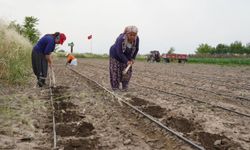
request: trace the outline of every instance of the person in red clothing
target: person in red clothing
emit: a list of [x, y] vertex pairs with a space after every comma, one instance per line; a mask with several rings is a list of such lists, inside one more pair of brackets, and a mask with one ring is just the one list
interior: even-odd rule
[[69, 65], [77, 66], [77, 58], [76, 60], [75, 56], [71, 55], [73, 54], [68, 53], [67, 52], [65, 56], [67, 56], [67, 60], [66, 65], [70, 64]]

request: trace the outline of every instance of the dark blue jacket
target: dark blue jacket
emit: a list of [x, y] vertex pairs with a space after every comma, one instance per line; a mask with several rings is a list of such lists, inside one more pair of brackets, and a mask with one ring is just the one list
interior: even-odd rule
[[55, 39], [52, 35], [48, 34], [44, 36], [37, 42], [37, 44], [33, 47], [33, 51], [34, 49], [37, 53], [41, 53], [45, 55], [49, 55], [50, 53], [54, 51], [55, 47]]
[[136, 41], [135, 48], [134, 46], [135, 50], [133, 51], [124, 51], [123, 45], [125, 40], [124, 34], [120, 34], [118, 38], [116, 40], [115, 44], [111, 46], [110, 51], [110, 57], [112, 57], [119, 61], [120, 62], [128, 64], [127, 63], [127, 62], [133, 60], [131, 59], [135, 59], [139, 49], [139, 38], [137, 35]]

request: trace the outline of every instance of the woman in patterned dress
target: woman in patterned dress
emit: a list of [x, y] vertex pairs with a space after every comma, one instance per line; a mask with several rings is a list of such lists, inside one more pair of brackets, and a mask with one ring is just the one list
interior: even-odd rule
[[113, 91], [119, 90], [120, 83], [122, 83], [122, 89], [126, 91], [128, 87], [129, 82], [132, 75], [132, 65], [130, 68], [128, 71], [125, 80], [122, 76], [122, 71], [129, 65], [133, 64], [139, 49], [139, 38], [137, 34], [138, 30], [136, 26], [127, 26], [124, 31], [124, 32], [120, 34], [116, 40], [116, 42], [111, 46], [110, 51], [110, 62], [109, 66], [110, 74], [110, 79], [111, 87]]

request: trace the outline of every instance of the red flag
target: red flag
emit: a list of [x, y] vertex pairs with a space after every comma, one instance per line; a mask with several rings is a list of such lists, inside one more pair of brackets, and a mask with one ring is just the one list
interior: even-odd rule
[[92, 39], [92, 35], [90, 35], [86, 38], [91, 39]]

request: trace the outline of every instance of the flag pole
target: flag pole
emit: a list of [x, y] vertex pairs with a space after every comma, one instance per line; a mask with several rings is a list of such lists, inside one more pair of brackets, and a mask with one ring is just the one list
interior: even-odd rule
[[92, 34], [88, 36], [88, 40], [90, 40], [90, 53], [92, 53]]
[[93, 39], [91, 37], [90, 46], [91, 52], [92, 54], [92, 41]]

